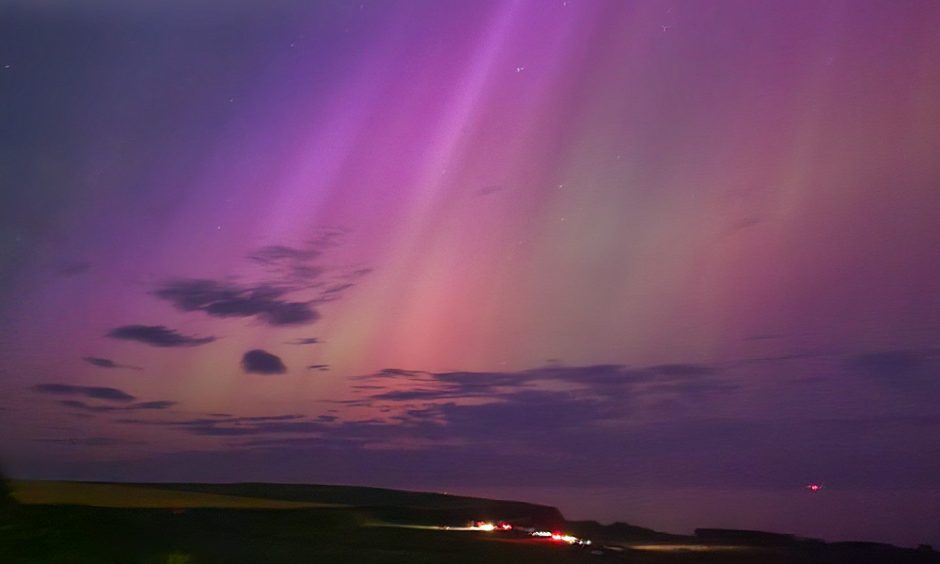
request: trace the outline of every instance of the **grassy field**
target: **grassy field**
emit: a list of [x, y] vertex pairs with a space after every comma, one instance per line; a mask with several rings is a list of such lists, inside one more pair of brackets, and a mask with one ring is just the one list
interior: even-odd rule
[[445, 562], [567, 563], [581, 561], [578, 554], [553, 546], [498, 542], [489, 534], [366, 526], [381, 523], [464, 523], [469, 519], [508, 514], [523, 521], [563, 519], [554, 508], [523, 503], [371, 488], [269, 484], [125, 484], [41, 481], [13, 481], [11, 490], [19, 506], [15, 525], [0, 526], [0, 563], [75, 563], [118, 562], [183, 564], [283, 562], [418, 563]]
[[484, 533], [475, 533], [363, 526], [366, 515], [349, 508], [272, 509], [190, 509], [181, 511], [74, 506], [33, 505], [22, 507], [15, 526], [5, 532], [0, 529], [0, 561], [5, 564], [98, 563], [165, 563], [210, 564], [326, 562], [360, 564], [399, 563], [404, 564], [441, 563], [468, 564], [479, 562], [553, 564], [585, 562], [584, 555], [554, 546], [499, 542]]
[[326, 503], [372, 508], [393, 520], [400, 518], [413, 523], [415, 519], [430, 524], [454, 524], [473, 519], [508, 520], [536, 525], [542, 528], [557, 528], [563, 526], [566, 520], [555, 507], [524, 502], [487, 499], [428, 492], [407, 491], [357, 486], [254, 483], [206, 484], [176, 483], [158, 484], [141, 484], [146, 487], [198, 493], [207, 493], [278, 500]]
[[82, 505], [100, 507], [127, 508], [231, 508], [254, 509], [293, 509], [315, 507], [331, 507], [339, 504], [308, 501], [295, 501], [184, 491], [135, 485], [51, 481], [13, 481], [11, 485], [14, 498], [21, 504]]

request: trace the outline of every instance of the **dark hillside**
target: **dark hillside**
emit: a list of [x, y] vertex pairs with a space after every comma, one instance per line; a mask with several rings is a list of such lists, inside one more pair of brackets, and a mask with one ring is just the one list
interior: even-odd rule
[[549, 528], [561, 527], [566, 521], [558, 509], [549, 506], [516, 501], [507, 501], [449, 495], [437, 493], [406, 491], [367, 487], [321, 485], [248, 483], [209, 484], [203, 483], [148, 483], [144, 484], [127, 484], [151, 488], [294, 501], [304, 501], [341, 504], [361, 508], [367, 508], [385, 520], [454, 525], [470, 520], [483, 519], [505, 520], [520, 524]]
[[[624, 523], [604, 525], [591, 521], [564, 523], [558, 510], [544, 505], [372, 488], [270, 484], [115, 484], [64, 482], [26, 482], [14, 482], [14, 494], [29, 493], [30, 501], [16, 507], [15, 519], [0, 523], [0, 563], [91, 563], [112, 562], [200, 564], [328, 562], [349, 563], [534, 563], [629, 562], [633, 564], [759, 564], [940, 564], [940, 555], [926, 547], [914, 550], [873, 543], [827, 543], [775, 533], [700, 528], [697, 536], [672, 535]], [[471, 519], [505, 519], [559, 530], [592, 540], [592, 544], [571, 544], [530, 536], [523, 530], [496, 532], [440, 527], [449, 523], [464, 524]], [[226, 507], [186, 505], [186, 501], [216, 503], [212, 496], [228, 496]], [[263, 504], [273, 499], [278, 503], [301, 502], [312, 506], [273, 508]], [[125, 501], [127, 506], [95, 505]], [[44, 486], [51, 495], [38, 496]], [[73, 502], [55, 501], [55, 495]], [[310, 502], [334, 504], [319, 507]]]

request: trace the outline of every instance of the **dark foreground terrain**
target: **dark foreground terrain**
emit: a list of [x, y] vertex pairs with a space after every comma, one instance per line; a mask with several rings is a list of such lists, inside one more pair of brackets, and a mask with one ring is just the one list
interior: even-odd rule
[[[619, 562], [652, 563], [940, 563], [940, 554], [926, 549], [914, 550], [869, 543], [826, 543], [767, 533], [702, 530], [695, 536], [676, 536], [622, 524], [605, 526], [592, 522], [566, 522], [555, 508], [531, 504], [367, 488], [257, 484], [145, 484], [113, 486], [110, 492], [107, 484], [48, 484], [33, 482], [13, 488], [24, 502], [0, 514], [0, 563], [171, 563], [175, 564], [332, 562], [339, 563], [540, 563]], [[520, 528], [559, 530], [593, 542], [588, 546], [529, 537]], [[451, 529], [474, 519], [505, 520], [518, 525], [515, 531], [472, 531]], [[72, 504], [51, 503], [56, 495]], [[126, 500], [126, 506], [117, 506], [116, 500]], [[285, 502], [307, 503], [295, 507]], [[222, 507], [193, 507], [200, 504]]]

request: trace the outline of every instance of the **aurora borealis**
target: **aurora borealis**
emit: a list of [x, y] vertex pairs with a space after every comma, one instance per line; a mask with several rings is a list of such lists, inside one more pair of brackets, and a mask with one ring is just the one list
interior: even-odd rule
[[0, 3], [0, 458], [13, 475], [33, 478], [348, 483], [509, 497], [557, 504], [567, 516], [631, 522], [678, 532], [700, 526], [763, 528], [829, 538], [940, 543], [940, 194], [940, 3], [924, 0], [709, 2], [562, 0], [295, 2], [50, 2]]

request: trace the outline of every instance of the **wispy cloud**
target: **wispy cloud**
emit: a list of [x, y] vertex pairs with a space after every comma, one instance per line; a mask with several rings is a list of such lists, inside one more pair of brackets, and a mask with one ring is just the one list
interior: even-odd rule
[[170, 401], [155, 401], [139, 402], [126, 405], [100, 404], [90, 404], [84, 401], [78, 400], [60, 400], [59, 404], [66, 407], [86, 412], [99, 413], [125, 411], [139, 411], [166, 410], [176, 405], [176, 402]]
[[[83, 386], [57, 383], [36, 384], [29, 389], [39, 394], [69, 398], [58, 400], [58, 405], [87, 414], [126, 411], [150, 411], [167, 410], [178, 404], [173, 401], [162, 400], [148, 401], [137, 401], [138, 397], [117, 388], [96, 386]], [[88, 402], [93, 399], [95, 403]]]
[[82, 358], [85, 362], [101, 368], [116, 369], [122, 369], [141, 370], [141, 368], [137, 366], [121, 364], [107, 358], [87, 356]]
[[88, 386], [81, 386], [57, 383], [35, 384], [31, 389], [36, 392], [43, 394], [56, 395], [82, 396], [88, 398], [102, 400], [121, 402], [130, 402], [136, 400], [135, 396], [129, 394], [119, 389], [110, 387]]
[[58, 444], [70, 446], [91, 447], [102, 447], [143, 444], [141, 441], [134, 441], [123, 439], [104, 437], [71, 437], [67, 438], [45, 438], [37, 439], [37, 441], [42, 442]]
[[310, 302], [291, 301], [284, 298], [291, 289], [262, 284], [242, 286], [236, 284], [204, 279], [177, 279], [164, 282], [152, 293], [157, 297], [172, 303], [178, 310], [191, 312], [201, 311], [211, 316], [224, 318], [229, 317], [255, 317], [270, 325], [277, 326], [310, 324], [321, 317], [312, 307]]
[[309, 345], [316, 344], [320, 343], [319, 339], [312, 337], [307, 337], [303, 338], [299, 338], [286, 342], [286, 344], [297, 345]]
[[135, 341], [158, 347], [190, 347], [202, 345], [214, 341], [216, 337], [197, 337], [187, 336], [161, 325], [126, 325], [113, 329], [106, 335], [115, 339]]
[[[171, 304], [178, 310], [186, 312], [202, 312], [210, 316], [221, 318], [254, 318], [272, 326], [299, 326], [314, 323], [321, 317], [315, 305], [339, 299], [348, 290], [354, 287], [370, 270], [361, 268], [338, 272], [316, 262], [326, 250], [336, 244], [341, 232], [328, 230], [304, 246], [298, 248], [282, 245], [269, 245], [250, 253], [247, 258], [250, 263], [261, 269], [264, 275], [254, 282], [237, 282], [230, 279], [180, 278], [163, 280], [150, 294]], [[298, 344], [312, 344], [317, 341], [302, 340]]]
[[[433, 373], [392, 368], [356, 378], [378, 388], [357, 388], [370, 391], [360, 401], [365, 404], [375, 400], [404, 401], [423, 400], [427, 401], [469, 398], [487, 398], [496, 399], [522, 391], [535, 391], [565, 386], [581, 394], [607, 395], [615, 391], [619, 394], [686, 393], [699, 393], [711, 390], [728, 392], [740, 387], [737, 382], [724, 376], [722, 367], [702, 364], [664, 364], [640, 368], [634, 368], [621, 365], [594, 365], [567, 367], [555, 365], [514, 372], [449, 372]], [[402, 381], [408, 382], [408, 389], [402, 389]]]

